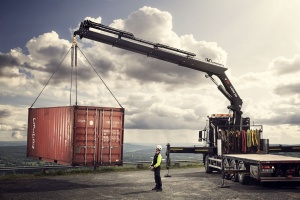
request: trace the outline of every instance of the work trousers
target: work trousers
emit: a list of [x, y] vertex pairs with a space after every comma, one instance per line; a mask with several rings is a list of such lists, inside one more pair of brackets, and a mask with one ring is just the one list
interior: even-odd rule
[[154, 168], [154, 177], [156, 185], [157, 190], [158, 189], [162, 189], [162, 183], [160, 173], [161, 167], [160, 166], [156, 168]]

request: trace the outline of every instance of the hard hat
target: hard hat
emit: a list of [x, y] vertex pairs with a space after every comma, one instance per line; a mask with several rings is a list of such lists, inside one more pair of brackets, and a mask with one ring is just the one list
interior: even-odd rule
[[162, 146], [161, 145], [157, 145], [156, 148], [157, 149], [160, 151], [162, 150]]

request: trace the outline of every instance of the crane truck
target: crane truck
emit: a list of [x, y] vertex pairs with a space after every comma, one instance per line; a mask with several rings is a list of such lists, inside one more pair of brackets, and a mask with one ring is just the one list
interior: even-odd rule
[[[199, 141], [205, 141], [205, 146], [183, 147], [172, 147], [168, 143], [166, 152], [167, 160], [167, 169], [170, 163], [170, 153], [202, 153], [206, 173], [210, 173], [213, 171], [221, 171], [224, 178], [244, 184], [249, 183], [250, 177], [261, 182], [286, 181], [300, 181], [300, 158], [287, 156], [270, 154], [270, 152], [296, 152], [300, 150], [300, 146], [269, 146], [269, 139], [263, 139], [263, 126], [251, 124], [249, 117], [242, 117], [242, 106], [243, 102], [225, 72], [228, 69], [206, 57], [204, 60], [196, 58], [196, 54], [158, 43], [155, 43], [135, 37], [132, 33], [114, 28], [98, 23], [93, 22], [89, 20], [84, 20], [80, 25], [79, 29], [74, 32], [74, 37], [79, 36], [81, 40], [83, 38], [99, 42], [157, 59], [202, 72], [206, 73], [205, 76], [210, 79], [216, 84], [218, 89], [228, 100], [231, 104], [227, 107], [229, 110], [229, 114], [215, 114], [208, 117], [207, 124], [204, 130], [199, 131]], [[216, 81], [215, 77], [219, 79], [221, 84]]]

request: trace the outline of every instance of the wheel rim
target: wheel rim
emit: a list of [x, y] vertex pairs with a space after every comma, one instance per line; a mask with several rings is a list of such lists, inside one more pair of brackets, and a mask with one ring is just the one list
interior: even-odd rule
[[[243, 161], [240, 161], [238, 164], [238, 169], [241, 170], [246, 170], [246, 168]], [[245, 175], [244, 173], [238, 173], [238, 179], [241, 183], [244, 179]]]
[[[228, 161], [228, 159], [224, 158], [222, 164], [223, 164], [222, 169], [223, 167], [223, 170], [227, 171], [225, 170], [230, 169], [230, 165]], [[224, 172], [225, 174], [225, 179], [230, 180], [231, 178], [231, 174], [228, 174]]]
[[223, 159], [223, 161], [224, 169], [228, 169], [229, 167], [229, 163], [227, 159]]
[[[233, 160], [230, 160], [230, 165], [231, 169], [236, 170], [238, 169], [238, 167], [235, 160], [231, 159]], [[238, 179], [237, 172], [234, 172], [230, 174], [231, 178], [231, 180], [235, 182], [239, 180]]]

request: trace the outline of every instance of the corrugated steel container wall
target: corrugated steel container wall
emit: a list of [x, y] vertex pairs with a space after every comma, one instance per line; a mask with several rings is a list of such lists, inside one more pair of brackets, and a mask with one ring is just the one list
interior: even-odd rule
[[28, 123], [27, 156], [37, 158], [42, 160], [71, 165], [122, 165], [123, 161], [124, 112], [124, 108], [114, 108], [83, 106], [70, 106], [66, 107], [36, 108], [29, 108]]
[[28, 123], [27, 150], [27, 156], [40, 158], [40, 159], [52, 161], [65, 161], [66, 163], [70, 163], [72, 159], [72, 154], [69, 153], [72, 149], [72, 134], [73, 114], [74, 112], [73, 107], [57, 107], [53, 108], [29, 108]]

